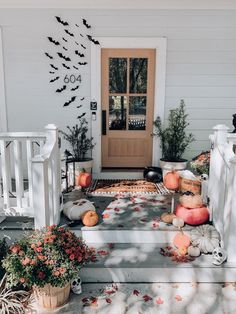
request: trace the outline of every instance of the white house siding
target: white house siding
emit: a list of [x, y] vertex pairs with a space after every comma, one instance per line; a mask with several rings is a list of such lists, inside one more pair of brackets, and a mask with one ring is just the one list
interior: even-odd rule
[[[45, 37], [52, 35], [56, 38], [58, 31], [63, 32], [63, 28], [55, 21], [54, 16], [58, 15], [73, 23], [80, 21], [82, 17], [87, 19], [93, 27], [92, 32], [93, 36], [126, 37], [167, 37], [167, 69], [165, 111], [165, 118], [167, 117], [169, 109], [177, 105], [182, 97], [186, 101], [190, 124], [189, 128], [195, 135], [197, 140], [185, 154], [189, 158], [210, 147], [208, 137], [214, 124], [223, 123], [231, 127], [232, 114], [236, 112], [236, 10], [108, 10], [63, 10], [1, 9], [0, 14], [0, 23], [3, 33], [3, 45], [5, 72], [6, 95], [9, 130], [18, 130], [33, 131], [41, 130], [46, 123], [53, 122], [63, 128], [68, 124], [75, 123], [78, 111], [75, 104], [62, 109], [63, 100], [68, 98], [54, 92], [56, 84], [49, 84], [50, 79], [48, 61], [44, 55], [44, 51], [56, 51]], [[80, 95], [85, 97], [85, 107], [89, 118], [90, 84], [90, 64], [82, 70], [83, 84]], [[86, 57], [89, 63], [89, 50]]]

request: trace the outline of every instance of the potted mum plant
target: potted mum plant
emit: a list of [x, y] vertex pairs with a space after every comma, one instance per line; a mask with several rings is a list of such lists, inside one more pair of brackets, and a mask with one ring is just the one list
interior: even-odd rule
[[51, 309], [59, 307], [66, 303], [69, 297], [70, 289], [70, 283], [76, 276], [85, 263], [95, 260], [94, 249], [89, 249], [85, 243], [72, 232], [65, 228], [56, 226], [50, 226], [40, 230], [36, 230], [31, 234], [25, 235], [22, 239], [15, 243], [9, 248], [8, 253], [2, 264], [6, 270], [8, 286], [15, 286], [20, 284], [33, 289], [36, 300], [41, 307]]
[[168, 117], [168, 126], [164, 127], [160, 118], [161, 117], [157, 117], [154, 123], [155, 130], [154, 135], [160, 139], [162, 151], [162, 157], [160, 160], [160, 164], [162, 169], [169, 170], [182, 170], [186, 168], [187, 164], [187, 160], [182, 158], [183, 155], [186, 149], [195, 139], [192, 133], [187, 133], [186, 129], [189, 124], [187, 121], [187, 115], [185, 111], [185, 105], [184, 100], [181, 100], [179, 107], [171, 110]]

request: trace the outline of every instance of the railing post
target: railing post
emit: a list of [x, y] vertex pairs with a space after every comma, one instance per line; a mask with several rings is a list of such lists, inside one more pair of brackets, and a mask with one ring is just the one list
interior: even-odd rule
[[50, 225], [49, 212], [49, 201], [48, 178], [48, 160], [40, 156], [36, 156], [31, 160], [32, 166], [33, 199], [33, 203], [35, 222], [35, 229], [39, 229], [48, 225]]
[[208, 189], [208, 196], [210, 200], [209, 208], [212, 220], [214, 224], [220, 233], [223, 239], [224, 230], [223, 219], [223, 213], [225, 192], [224, 183], [226, 179], [226, 171], [223, 159], [219, 152], [219, 146], [227, 145], [227, 136], [229, 128], [224, 125], [218, 125], [213, 128], [215, 134], [210, 135], [211, 145], [210, 168], [209, 182]]
[[49, 166], [49, 179], [51, 192], [50, 195], [50, 224], [58, 224], [60, 220], [60, 206], [61, 184], [61, 173], [60, 158], [60, 154], [58, 128], [54, 124], [50, 124], [45, 127], [46, 133], [46, 140], [45, 147], [44, 147], [47, 151], [47, 146], [54, 142], [54, 147], [53, 149], [51, 158], [50, 158], [48, 166]]
[[227, 250], [228, 256], [228, 262], [236, 262], [236, 196], [235, 198], [236, 192], [236, 156], [235, 156], [230, 160], [231, 166], [231, 183], [228, 188], [229, 188], [230, 197], [229, 212], [227, 231], [227, 237], [225, 245], [225, 249]]

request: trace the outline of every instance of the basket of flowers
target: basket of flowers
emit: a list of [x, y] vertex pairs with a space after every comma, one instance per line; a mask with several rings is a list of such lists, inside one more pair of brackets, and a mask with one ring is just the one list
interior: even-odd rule
[[50, 226], [40, 230], [35, 230], [32, 234], [27, 234], [21, 239], [15, 243], [10, 247], [7, 255], [2, 264], [6, 270], [7, 276], [7, 281], [9, 286], [15, 286], [20, 284], [33, 289], [35, 298], [37, 302], [41, 307], [49, 309], [60, 307], [68, 301], [70, 290], [70, 283], [72, 279], [78, 275], [79, 270], [87, 263], [95, 260], [94, 250], [89, 248], [80, 238], [66, 228], [55, 226]]

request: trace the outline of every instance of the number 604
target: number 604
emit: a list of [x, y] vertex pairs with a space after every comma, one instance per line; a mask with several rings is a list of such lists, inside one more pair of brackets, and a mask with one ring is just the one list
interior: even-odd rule
[[74, 83], [78, 82], [81, 83], [81, 75], [76, 76], [76, 75], [73, 74], [69, 76], [67, 74], [64, 78], [64, 83], [66, 84], [70, 83]]

